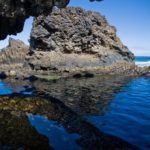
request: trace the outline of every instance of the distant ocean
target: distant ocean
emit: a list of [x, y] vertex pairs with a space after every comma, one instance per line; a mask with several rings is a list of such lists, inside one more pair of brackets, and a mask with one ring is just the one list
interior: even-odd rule
[[139, 67], [150, 66], [150, 56], [137, 56], [136, 55], [135, 60], [136, 65], [141, 66]]

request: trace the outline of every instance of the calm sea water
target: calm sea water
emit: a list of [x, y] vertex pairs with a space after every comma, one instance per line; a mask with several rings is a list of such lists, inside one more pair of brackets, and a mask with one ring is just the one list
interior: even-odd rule
[[[35, 100], [35, 106], [30, 104], [29, 100], [20, 104], [18, 100], [17, 105], [20, 107], [14, 106], [14, 101], [10, 104], [5, 103], [1, 105], [4, 101], [0, 101], [0, 110], [2, 109], [0, 118], [1, 126], [0, 133], [3, 143], [7, 143], [11, 132], [11, 137], [14, 141], [9, 143], [18, 145], [20, 138], [17, 137], [17, 133], [23, 139], [29, 137], [27, 143], [31, 143], [35, 132], [29, 131], [34, 129], [40, 135], [36, 135], [35, 139], [40, 137], [41, 146], [43, 142], [49, 141], [49, 146], [57, 150], [78, 150], [83, 149], [84, 144], [78, 145], [81, 136], [85, 137], [84, 135], [90, 135], [94, 127], [100, 131], [120, 138], [143, 150], [147, 150], [150, 149], [150, 78], [146, 77], [133, 78], [115, 77], [97, 77], [89, 79], [70, 79], [60, 80], [53, 82], [46, 82], [36, 81], [33, 86], [34, 86], [39, 90], [44, 90], [52, 96], [57, 98], [65, 105], [65, 109], [63, 108], [61, 103], [51, 104], [46, 104], [43, 109], [41, 101], [41, 109], [36, 109], [37, 105]], [[4, 81], [0, 81], [0, 95], [10, 94], [18, 87], [15, 85]], [[77, 121], [71, 119], [74, 114], [86, 121], [82, 124], [77, 118]], [[26, 106], [26, 102], [28, 107], [24, 109], [26, 112], [31, 106], [31, 109], [26, 117], [22, 107]], [[5, 109], [1, 108], [3, 105], [7, 107]], [[21, 111], [22, 118], [18, 116]], [[90, 128], [89, 126], [86, 122], [91, 123]], [[21, 121], [23, 124], [21, 128], [20, 127]], [[31, 113], [33, 109], [35, 113]], [[8, 111], [12, 111], [9, 115]], [[86, 125], [84, 130], [82, 127]], [[18, 143], [14, 140], [14, 139], [18, 140]], [[87, 134], [84, 132], [90, 132]], [[8, 116], [9, 123], [7, 120]], [[23, 87], [24, 83], [22, 83]]]
[[87, 116], [87, 117], [96, 127], [105, 132], [120, 137], [125, 140], [137, 146], [141, 149], [146, 150], [150, 149], [150, 148], [147, 147], [150, 146], [150, 78], [140, 77], [142, 78], [137, 78], [132, 80], [131, 82], [126, 85], [122, 87], [121, 91], [118, 93], [114, 93], [113, 96], [112, 103], [107, 107], [106, 114], [103, 116]]
[[150, 56], [136, 56], [135, 59], [135, 61], [137, 65], [142, 67], [146, 66], [150, 66]]

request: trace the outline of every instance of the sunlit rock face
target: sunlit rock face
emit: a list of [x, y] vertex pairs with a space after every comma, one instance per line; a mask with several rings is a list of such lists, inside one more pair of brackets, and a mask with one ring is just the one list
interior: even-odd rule
[[39, 70], [42, 68], [49, 70], [71, 71], [72, 70], [97, 68], [110, 65], [117, 63], [124, 62], [133, 62], [133, 55], [126, 46], [125, 47], [116, 34], [116, 28], [112, 26], [107, 22], [106, 18], [99, 13], [85, 10], [81, 8], [68, 7], [64, 9], [54, 9], [52, 13], [46, 16], [42, 15], [38, 16], [34, 21], [32, 30], [31, 35], [31, 41], [30, 39], [31, 48], [34, 52], [30, 58], [29, 62], [33, 67], [34, 69]]
[[29, 46], [27, 45], [23, 42], [19, 40], [16, 40], [12, 38], [9, 38], [9, 42], [8, 46], [0, 50], [0, 70], [1, 72], [5, 72], [5, 74], [9, 75], [13, 75], [13, 76], [18, 74], [22, 72], [21, 70], [24, 70], [23, 64], [24, 66], [25, 58], [26, 56], [29, 51]]
[[14, 0], [0, 0], [0, 40], [1, 40], [5, 39], [7, 35], [11, 35], [11, 34], [15, 35], [23, 30], [24, 23], [26, 19], [30, 16], [37, 16], [41, 14], [45, 14], [50, 13], [53, 7], [55, 6], [60, 7], [58, 8], [65, 7], [69, 2], [69, 0]]
[[12, 38], [9, 38], [9, 43], [7, 47], [0, 50], [0, 64], [1, 66], [5, 64], [10, 64], [8, 65], [15, 64], [19, 64], [17, 63], [23, 64], [24, 62], [25, 57], [26, 55], [29, 51], [29, 46], [27, 45], [23, 42], [19, 40], [16, 40]]

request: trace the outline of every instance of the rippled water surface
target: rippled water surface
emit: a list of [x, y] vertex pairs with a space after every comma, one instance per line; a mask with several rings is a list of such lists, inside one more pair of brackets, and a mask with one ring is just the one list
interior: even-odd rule
[[[39, 80], [31, 84], [31, 83], [16, 81], [5, 80], [0, 82], [0, 95], [9, 94], [15, 91], [15, 93], [20, 92], [24, 94], [32, 94], [32, 91], [27, 89], [34, 87], [39, 94], [35, 94], [34, 98], [26, 97], [26, 96], [6, 98], [5, 96], [0, 98], [0, 144], [0, 149], [12, 148], [33, 149], [38, 146], [40, 150], [43, 146], [45, 150], [49, 149], [64, 150], [96, 149], [102, 148], [103, 149], [114, 149], [114, 145], [118, 148], [126, 147], [128, 143], [141, 149], [146, 150], [150, 149], [150, 78], [142, 77], [137, 78], [119, 77], [104, 77], [101, 76], [93, 78], [87, 78], [73, 79], [71, 78], [48, 82]], [[42, 100], [42, 98], [36, 98], [36, 96], [41, 95], [45, 97], [45, 92], [49, 100]], [[112, 144], [116, 142], [120, 144]], [[131, 149], [136, 148], [131, 146]]]
[[150, 143], [150, 78], [146, 78], [142, 77], [140, 78], [134, 79], [126, 85], [124, 85], [119, 93], [114, 93], [113, 96], [112, 102], [108, 107], [107, 105], [108, 111], [104, 111], [106, 112], [104, 116], [87, 116], [88, 120], [101, 130], [107, 133], [109, 133], [120, 137], [130, 142], [131, 143], [136, 145], [142, 149], [150, 149], [148, 147]]

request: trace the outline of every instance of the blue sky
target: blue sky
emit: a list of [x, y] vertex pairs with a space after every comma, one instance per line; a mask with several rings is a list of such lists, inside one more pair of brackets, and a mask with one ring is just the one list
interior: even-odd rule
[[[84, 8], [88, 10], [98, 11], [99, 12], [106, 17], [109, 23], [117, 28], [117, 34], [125, 45], [127, 45], [132, 52], [136, 55], [149, 55], [150, 57], [150, 0], [105, 0], [101, 2], [88, 2], [88, 0], [71, 0], [70, 4], [68, 5], [73, 6], [79, 6]], [[12, 36], [14, 38], [23, 40], [26, 44], [28, 41], [31, 29], [32, 23], [33, 18], [29, 18], [26, 22], [24, 30], [22, 33], [17, 35], [16, 37]], [[6, 46], [8, 42], [8, 37], [5, 41], [1, 41], [0, 44], [0, 48]]]

